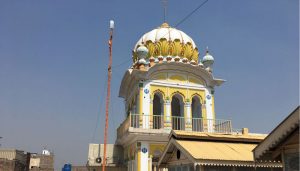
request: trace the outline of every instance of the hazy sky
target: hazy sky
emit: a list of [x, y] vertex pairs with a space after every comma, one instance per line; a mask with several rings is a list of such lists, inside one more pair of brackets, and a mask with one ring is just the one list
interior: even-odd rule
[[[89, 143], [103, 143], [104, 111], [108, 56], [108, 25], [110, 18], [115, 20], [113, 59], [112, 94], [109, 133], [109, 142], [113, 144], [116, 136], [116, 129], [124, 119], [123, 99], [118, 98], [119, 85], [124, 72], [131, 64], [131, 51], [137, 40], [145, 33], [159, 26], [163, 21], [163, 13], [161, 0], [150, 1], [134, 0], [129, 1], [71, 0], [16, 1], [12, 0], [0, 0], [0, 134], [2, 147], [19, 149], [31, 152], [41, 152], [43, 145], [55, 153], [56, 170], [61, 168], [66, 161], [76, 165], [86, 163]], [[206, 4], [183, 23], [177, 27], [192, 37], [199, 49], [202, 58], [207, 45], [215, 59], [214, 72], [215, 77], [227, 80], [222, 86], [216, 88], [215, 96], [216, 116], [222, 119], [232, 119], [234, 128], [248, 127], [251, 132], [268, 133], [292, 111], [299, 103], [299, 0], [253, 0], [249, 1], [235, 0], [209, 0]], [[171, 26], [176, 24], [203, 1], [189, 0], [169, 0], [167, 20]]]

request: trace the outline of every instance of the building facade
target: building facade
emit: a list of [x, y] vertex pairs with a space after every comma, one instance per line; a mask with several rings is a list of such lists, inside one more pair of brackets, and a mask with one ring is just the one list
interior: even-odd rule
[[27, 171], [28, 169], [29, 158], [30, 154], [28, 153], [24, 153], [24, 151], [13, 149], [0, 149], [0, 171]]
[[225, 80], [213, 78], [212, 71], [212, 67], [214, 60], [207, 50], [203, 60], [199, 60], [199, 54], [198, 49], [191, 37], [181, 31], [171, 27], [167, 23], [163, 23], [161, 26], [143, 35], [136, 44], [133, 50], [133, 63], [131, 68], [127, 70], [122, 80], [119, 93], [120, 97], [124, 98], [125, 103], [126, 119], [120, 126], [117, 131], [117, 138], [116, 143], [120, 145], [124, 148], [124, 156], [127, 163], [128, 170], [151, 170], [157, 167], [157, 163], [168, 141], [168, 137], [171, 130], [181, 130], [201, 132], [231, 132], [231, 122], [228, 120], [217, 120], [215, 116], [214, 105], [214, 92], [215, 86], [221, 85]]
[[[107, 160], [106, 161], [106, 170], [109, 171], [126, 171], [127, 169], [124, 159], [124, 156], [123, 147], [118, 145], [112, 144], [107, 144], [107, 151], [106, 156]], [[98, 171], [102, 170], [102, 165], [104, 146], [103, 144], [89, 144], [88, 159], [87, 164], [85, 167], [81, 167], [80, 170], [81, 169], [85, 168], [90, 171]], [[75, 170], [74, 166], [72, 166], [72, 170]], [[80, 167], [76, 168], [77, 169], [79, 169], [79, 168]]]
[[[213, 75], [213, 67], [214, 59], [207, 49], [203, 58], [200, 58], [199, 51], [192, 38], [180, 30], [170, 27], [167, 23], [163, 23], [162, 25], [143, 35], [138, 41], [134, 47], [132, 53], [132, 65], [125, 73], [122, 79], [119, 92], [119, 96], [124, 99], [125, 109], [125, 119], [117, 129], [117, 138], [114, 146], [122, 147], [123, 155], [123, 160], [122, 164], [126, 167], [128, 171], [187, 170], [235, 170], [238, 163], [240, 168], [252, 170], [256, 168], [252, 153], [253, 149], [266, 135], [248, 136], [248, 128], [241, 131], [233, 130], [231, 120], [222, 120], [216, 118], [214, 96], [216, 87], [222, 85], [226, 80], [215, 78]], [[174, 131], [184, 132], [184, 136], [185, 140], [199, 141], [195, 144], [190, 144], [195, 149], [187, 153], [189, 145], [180, 145], [179, 140], [174, 137]], [[204, 158], [214, 153], [222, 153], [214, 148], [217, 144], [231, 151], [221, 159], [213, 158]], [[89, 158], [88, 166], [97, 166], [93, 162], [100, 161], [98, 167], [102, 165], [101, 161], [101, 150], [96, 151], [98, 158]], [[267, 163], [261, 163], [261, 168], [267, 167], [274, 168], [281, 168], [281, 163]], [[229, 153], [236, 154], [233, 152], [246, 154], [245, 160], [240, 161], [238, 157], [232, 158]], [[215, 169], [215, 164], [205, 166], [200, 163], [209, 163], [212, 161], [223, 160]], [[200, 148], [203, 144], [215, 151], [208, 151], [204, 148]], [[176, 157], [178, 149], [183, 158]], [[208, 136], [195, 136], [195, 133], [203, 134]], [[191, 153], [197, 150], [197, 154]], [[90, 147], [89, 152], [94, 147]], [[214, 138], [207, 139], [209, 136]], [[234, 150], [231, 149], [237, 146]]]
[[54, 155], [47, 151], [45, 154], [44, 151], [45, 153], [45, 149], [42, 154], [34, 154], [34, 153], [30, 155], [30, 158], [29, 171], [54, 171]]

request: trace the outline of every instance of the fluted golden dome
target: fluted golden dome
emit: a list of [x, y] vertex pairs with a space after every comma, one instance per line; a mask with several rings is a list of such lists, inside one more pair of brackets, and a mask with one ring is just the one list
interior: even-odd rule
[[141, 45], [145, 46], [148, 50], [148, 54], [146, 58], [146, 62], [149, 58], [170, 57], [179, 60], [186, 60], [191, 62], [198, 63], [198, 59], [199, 53], [197, 48], [192, 38], [183, 32], [177, 29], [170, 27], [167, 23], [163, 23], [161, 26], [143, 35], [136, 44], [133, 50], [133, 61], [134, 63], [139, 60], [137, 50]]

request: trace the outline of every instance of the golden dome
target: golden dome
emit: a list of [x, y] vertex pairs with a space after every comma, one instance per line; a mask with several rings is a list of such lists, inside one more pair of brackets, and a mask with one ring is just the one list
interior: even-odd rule
[[170, 27], [168, 23], [163, 23], [161, 26], [151, 31], [144, 34], [139, 40], [136, 44], [133, 50], [133, 61], [134, 63], [138, 61], [137, 51], [138, 47], [144, 45], [149, 51], [146, 60], [151, 57], [155, 58], [162, 57], [167, 57], [176, 58], [180, 60], [190, 61], [198, 63], [198, 59], [199, 53], [197, 48], [192, 38], [183, 32], [175, 28]]

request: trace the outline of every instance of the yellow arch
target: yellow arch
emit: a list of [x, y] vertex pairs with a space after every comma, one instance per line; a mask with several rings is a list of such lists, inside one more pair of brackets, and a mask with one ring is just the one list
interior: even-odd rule
[[165, 98], [165, 94], [162, 90], [158, 89], [157, 89], [153, 91], [151, 97], [152, 95], [152, 99], [153, 99], [155, 94], [158, 93], [160, 93], [162, 96], [164, 100]]
[[199, 98], [201, 104], [205, 103], [204, 102], [204, 101], [201, 95], [197, 93], [195, 93], [191, 95], [191, 100], [192, 100], [194, 96], [195, 98], [195, 96]]
[[185, 96], [182, 92], [178, 91], [176, 91], [172, 93], [171, 96], [171, 100], [173, 96], [177, 94], [181, 96], [183, 101], [185, 101]]

